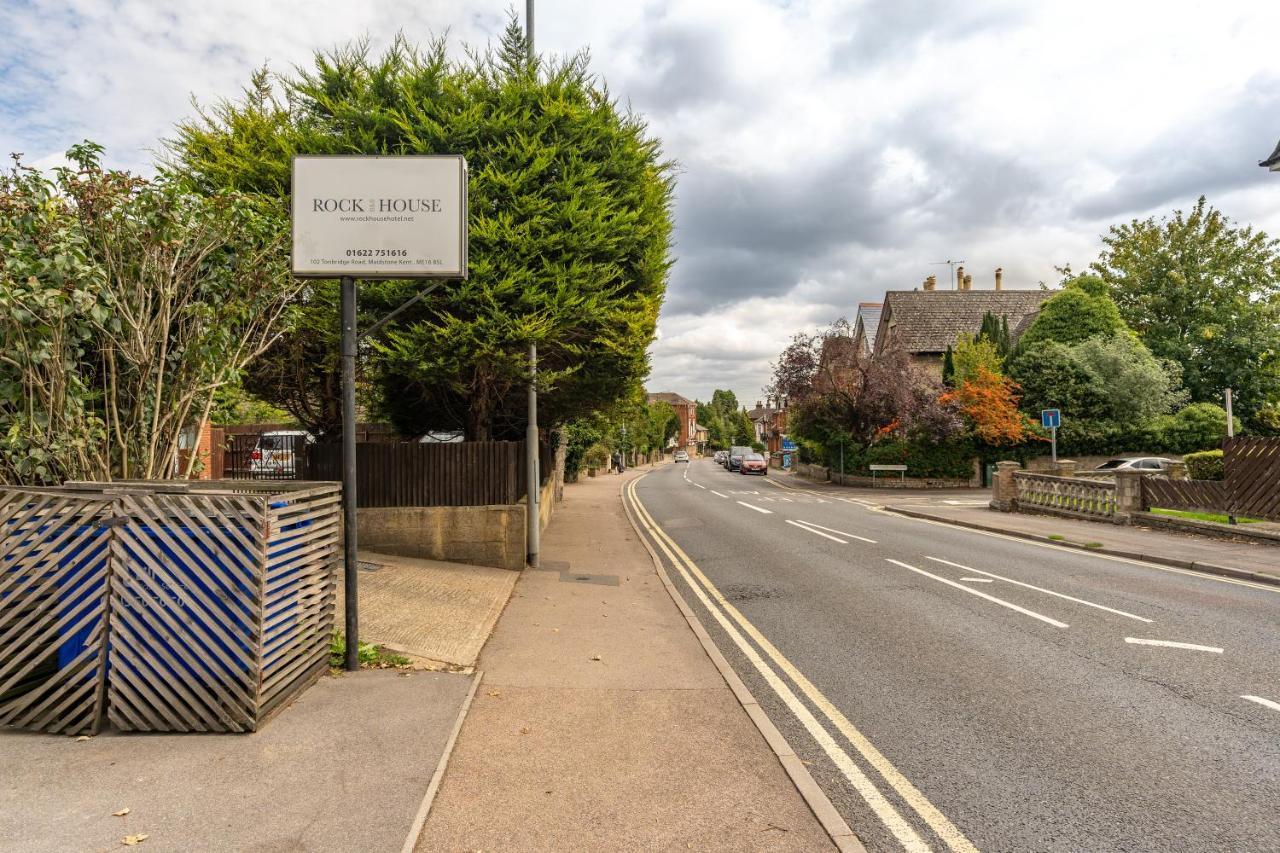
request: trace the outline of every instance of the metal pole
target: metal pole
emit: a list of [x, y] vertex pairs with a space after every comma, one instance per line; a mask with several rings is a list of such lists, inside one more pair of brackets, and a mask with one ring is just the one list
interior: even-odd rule
[[357, 292], [355, 278], [345, 275], [341, 280], [341, 307], [342, 325], [341, 348], [342, 414], [342, 456], [344, 555], [345, 627], [346, 646], [345, 667], [349, 672], [359, 670], [358, 591], [356, 480], [356, 414], [355, 393], [356, 325]]
[[526, 0], [526, 36], [528, 56], [531, 63], [534, 59], [534, 0]]
[[1051, 458], [1056, 472], [1057, 458], [1056, 439], [1057, 427], [1051, 427], [1052, 448], [1051, 453]]
[[540, 545], [540, 521], [538, 501], [540, 488], [538, 442], [536, 377], [537, 373], [537, 351], [536, 344], [530, 344], [529, 353], [531, 375], [528, 393], [528, 424], [526, 432], [527, 508], [527, 561], [529, 566], [537, 568], [538, 564]]
[[1225, 391], [1225, 399], [1227, 418], [1227, 438], [1234, 437], [1233, 416], [1233, 390], [1228, 387]]

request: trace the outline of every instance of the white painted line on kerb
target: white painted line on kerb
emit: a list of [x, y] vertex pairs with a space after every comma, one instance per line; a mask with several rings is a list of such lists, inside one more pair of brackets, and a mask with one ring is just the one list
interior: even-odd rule
[[1008, 578], [997, 574], [974, 568], [936, 557], [926, 556], [927, 559], [967, 571], [983, 575], [1064, 599], [1145, 623], [1151, 624], [1153, 620], [1092, 602]]
[[701, 484], [696, 482], [690, 481], [695, 486], [701, 489], [706, 489], [706, 487], [705, 486]]
[[1059, 628], [1067, 628], [1069, 625], [999, 598], [970, 588], [958, 583], [902, 562], [892, 559], [887, 559], [887, 561], [971, 594], [1032, 617]]
[[817, 530], [811, 529], [798, 522], [789, 519], [785, 522], [812, 534], [820, 536], [836, 542], [840, 544], [848, 544], [847, 541]]
[[1276, 711], [1280, 711], [1280, 702], [1276, 702], [1271, 700], [1256, 696], [1250, 695], [1242, 695], [1240, 698], [1256, 703]]
[[808, 526], [814, 528], [858, 540], [872, 544], [876, 544], [876, 540], [834, 529], [811, 522], [800, 520], [800, 523]]
[[959, 579], [966, 582], [989, 583], [995, 582], [990, 578], [968, 577], [963, 577]]
[[[729, 619], [723, 608], [731, 607], [679, 547], [654, 521], [638, 498], [633, 481], [626, 486], [632, 505], [643, 526], [702, 604], [752, 665], [814, 739], [904, 849], [913, 853], [928, 853], [930, 847], [822, 725], [777, 673], [772, 669]], [[759, 642], [761, 638], [737, 611], [730, 613]], [[706, 592], [691, 576], [692, 571], [706, 586]], [[952, 843], [951, 848], [977, 852], [973, 847], [958, 848]], [[958, 831], [948, 822], [944, 825], [958, 835]]]
[[728, 496], [718, 491], [714, 490], [710, 490], [712, 494], [716, 495], [722, 498], [728, 498]]
[[1201, 651], [1220, 654], [1224, 652], [1224, 648], [1182, 642], [1140, 638], [1126, 637], [1125, 642], [1131, 644], [1174, 648]]
[[736, 501], [741, 505], [764, 514], [772, 514], [772, 511], [767, 509], [762, 508], [743, 501]]

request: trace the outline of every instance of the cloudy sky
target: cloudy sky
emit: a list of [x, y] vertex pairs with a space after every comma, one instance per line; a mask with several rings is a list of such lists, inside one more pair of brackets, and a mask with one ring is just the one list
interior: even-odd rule
[[[564, 53], [586, 48], [614, 93], [644, 115], [679, 167], [675, 266], [655, 346], [649, 387], [707, 399], [714, 387], [732, 387], [746, 403], [759, 397], [772, 360], [796, 329], [812, 329], [944, 269], [930, 263], [963, 258], [978, 287], [989, 287], [997, 265], [1014, 288], [1055, 281], [1054, 264], [1088, 265], [1108, 224], [1188, 206], [1201, 194], [1234, 218], [1280, 234], [1280, 177], [1255, 166], [1280, 138], [1280, 4], [1258, 0], [965, 0], [538, 0], [536, 33], [539, 50]], [[237, 94], [255, 66], [286, 70], [319, 49], [365, 34], [379, 47], [400, 30], [415, 38], [449, 30], [453, 48], [486, 42], [503, 26], [507, 0], [120, 2], [100, 0], [6, 0], [0, 7], [0, 150], [24, 152], [28, 162], [51, 166], [68, 145], [88, 136], [106, 145], [112, 165], [148, 170], [158, 141], [199, 102]]]

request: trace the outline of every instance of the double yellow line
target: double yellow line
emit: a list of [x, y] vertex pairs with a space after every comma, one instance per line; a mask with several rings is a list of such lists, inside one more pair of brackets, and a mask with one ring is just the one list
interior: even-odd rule
[[[950, 850], [959, 853], [977, 853], [977, 848], [797, 669], [764, 635], [731, 604], [671, 537], [655, 522], [637, 496], [636, 485], [643, 476], [627, 484], [623, 493], [638, 525], [659, 548], [715, 620], [842, 773], [905, 850], [926, 851], [933, 849], [801, 700], [777, 671], [781, 671], [890, 787], [908, 805]], [[772, 665], [761, 656], [760, 651], [772, 661]]]

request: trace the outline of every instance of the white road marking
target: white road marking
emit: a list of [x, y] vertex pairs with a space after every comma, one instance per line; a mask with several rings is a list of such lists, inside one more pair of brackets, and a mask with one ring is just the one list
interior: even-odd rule
[[1271, 700], [1256, 696], [1250, 695], [1242, 695], [1240, 698], [1256, 703], [1273, 710], [1280, 711], [1280, 702], [1276, 702]]
[[1131, 644], [1175, 648], [1202, 651], [1220, 654], [1224, 652], [1224, 648], [1182, 642], [1140, 638], [1126, 637], [1125, 642]]
[[710, 490], [712, 494], [714, 494], [722, 498], [728, 498], [728, 495], [726, 495], [718, 491], [714, 490]]
[[[927, 851], [931, 849], [789, 688], [726, 617], [726, 612], [792, 680], [938, 836], [955, 853], [977, 853], [977, 848], [908, 780], [884, 756], [847, 718], [728, 601], [674, 541], [653, 520], [637, 497], [634, 480], [627, 484], [632, 503], [642, 523], [708, 611], [836, 765], [904, 848], [909, 851]], [[690, 578], [691, 573], [707, 590]]]
[[876, 544], [876, 541], [865, 537], [837, 530], [800, 519], [800, 523], [808, 526], [840, 535], [872, 544]]
[[741, 505], [764, 514], [772, 514], [772, 511], [767, 509], [762, 508], [743, 501], [736, 501]]
[[706, 489], [706, 487], [705, 486], [701, 484], [696, 482], [690, 481], [695, 486], [701, 489]]
[[955, 531], [1003, 539], [1007, 541], [1054, 550], [1076, 556], [1087, 555], [1094, 558], [1133, 565], [1169, 573], [1174, 573], [1204, 580], [1244, 586], [1273, 593], [1280, 594], [1280, 586], [1236, 579], [1207, 573], [1179, 568], [1133, 559], [1086, 551], [1004, 534], [964, 527], [944, 522], [887, 512], [868, 506], [871, 510], [891, 514], [900, 519], [943, 527]]
[[1074, 602], [1150, 624], [1153, 620], [1071, 596], [1005, 577], [1000, 575], [931, 556], [926, 556], [927, 559], [967, 571], [972, 572], [1027, 588]]
[[959, 580], [967, 582], [990, 583], [995, 582], [989, 578], [967, 577], [963, 577]]
[[1068, 628], [1068, 624], [1059, 621], [988, 594], [970, 588], [958, 583], [902, 562], [892, 559], [887, 559], [887, 561], [971, 594], [1037, 619], [1059, 628]]
[[817, 530], [812, 529], [796, 521], [788, 520], [785, 522], [813, 534], [823, 537], [841, 544], [848, 544], [847, 541]]

